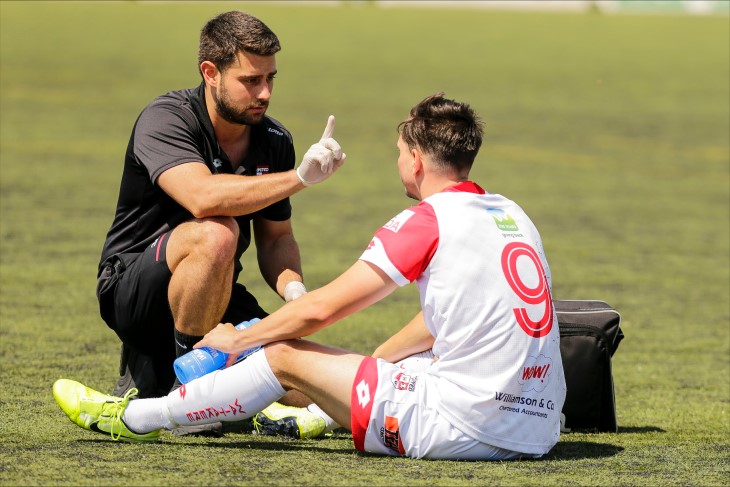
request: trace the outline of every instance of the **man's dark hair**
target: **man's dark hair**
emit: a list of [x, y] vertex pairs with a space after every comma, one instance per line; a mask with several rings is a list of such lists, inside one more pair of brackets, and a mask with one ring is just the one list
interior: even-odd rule
[[445, 98], [444, 93], [440, 92], [426, 98], [411, 109], [409, 118], [399, 124], [398, 130], [403, 140], [411, 150], [415, 148], [430, 156], [435, 163], [443, 167], [449, 167], [461, 172], [470, 169], [481, 146], [483, 133], [483, 123], [472, 108], [467, 104]]
[[198, 57], [198, 67], [204, 61], [210, 61], [222, 72], [235, 61], [238, 51], [254, 54], [260, 56], [272, 56], [281, 49], [278, 38], [264, 23], [254, 16], [238, 11], [232, 11], [223, 13], [208, 21], [201, 30]]

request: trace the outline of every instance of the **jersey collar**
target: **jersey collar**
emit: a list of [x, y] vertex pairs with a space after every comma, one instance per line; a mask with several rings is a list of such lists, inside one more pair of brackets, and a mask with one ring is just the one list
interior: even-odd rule
[[476, 183], [471, 181], [464, 181], [444, 189], [443, 192], [466, 192], [478, 194], [486, 194], [486, 191]]

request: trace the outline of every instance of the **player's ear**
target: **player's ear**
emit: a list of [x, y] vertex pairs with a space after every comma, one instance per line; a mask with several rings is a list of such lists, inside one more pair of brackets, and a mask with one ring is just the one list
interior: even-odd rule
[[200, 64], [200, 68], [203, 78], [208, 85], [215, 87], [217, 87], [218, 81], [218, 77], [219, 71], [215, 65], [215, 64], [210, 61], [204, 61]]
[[417, 174], [422, 171], [423, 167], [423, 162], [420, 151], [417, 149], [411, 149], [411, 155], [413, 160], [412, 171], [413, 174]]

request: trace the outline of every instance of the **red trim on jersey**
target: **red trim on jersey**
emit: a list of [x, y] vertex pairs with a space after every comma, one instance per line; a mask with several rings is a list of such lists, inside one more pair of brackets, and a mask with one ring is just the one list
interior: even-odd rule
[[365, 357], [361, 363], [353, 383], [351, 395], [351, 427], [354, 445], [357, 450], [364, 451], [364, 443], [378, 382], [377, 365], [376, 359], [369, 357]]
[[375, 236], [379, 238], [389, 260], [408, 281], [413, 282], [425, 271], [438, 247], [439, 239], [438, 224], [433, 207], [424, 201], [410, 209], [414, 214], [395, 231], [384, 226], [376, 232]]
[[471, 181], [465, 181], [456, 184], [443, 190], [443, 192], [468, 192], [478, 194], [486, 194], [485, 190], [477, 184]]

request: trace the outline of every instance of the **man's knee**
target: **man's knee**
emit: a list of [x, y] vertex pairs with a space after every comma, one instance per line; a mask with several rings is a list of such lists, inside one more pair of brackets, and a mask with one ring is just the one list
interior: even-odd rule
[[179, 233], [179, 245], [185, 250], [180, 254], [187, 255], [201, 255], [212, 261], [219, 261], [228, 264], [235, 256], [239, 233], [239, 226], [233, 217], [209, 217], [185, 223], [178, 227]]
[[303, 340], [286, 340], [267, 344], [264, 348], [267, 360], [272, 371], [277, 378], [286, 389], [291, 389], [291, 380], [296, 371], [292, 369], [295, 357], [300, 351]]
[[298, 340], [285, 340], [283, 341], [274, 342], [267, 344], [264, 348], [267, 359], [272, 369], [277, 365], [286, 361], [288, 356], [289, 358], [292, 353], [296, 353], [297, 347], [296, 347]]

